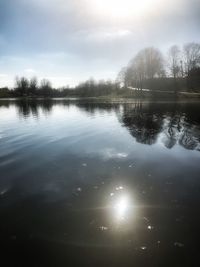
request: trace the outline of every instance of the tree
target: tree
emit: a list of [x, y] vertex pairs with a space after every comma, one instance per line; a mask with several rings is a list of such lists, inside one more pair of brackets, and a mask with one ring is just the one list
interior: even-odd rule
[[123, 67], [118, 74], [116, 80], [116, 84], [120, 85], [118, 86], [121, 87], [127, 87], [126, 81], [126, 77], [127, 69], [126, 67]]
[[29, 89], [31, 94], [34, 95], [36, 94], [37, 86], [38, 82], [36, 77], [32, 77], [30, 80], [29, 85]]
[[153, 47], [149, 47], [142, 50], [137, 53], [135, 57], [131, 60], [127, 68], [125, 78], [129, 86], [130, 85], [136, 87], [140, 89], [144, 88], [144, 82], [148, 80], [148, 84], [151, 90], [152, 85], [152, 81], [154, 78], [163, 76], [164, 70], [164, 62], [162, 54], [159, 50]]
[[40, 87], [40, 91], [43, 96], [47, 96], [46, 97], [51, 95], [52, 88], [51, 83], [49, 80], [45, 79], [43, 79], [42, 81], [41, 79]]
[[193, 73], [193, 70], [198, 69], [199, 65], [200, 67], [200, 44], [196, 43], [188, 43], [184, 46], [183, 51], [184, 49], [185, 65], [185, 73], [187, 77], [187, 84], [188, 88], [192, 90], [195, 89], [194, 86], [193, 75], [190, 74]]
[[174, 46], [171, 46], [168, 52], [169, 58], [169, 67], [172, 77], [173, 75], [174, 83], [174, 88], [176, 92], [177, 90], [177, 79], [178, 77], [181, 73], [181, 69], [180, 50], [178, 46], [176, 45], [172, 45]]
[[169, 67], [171, 74], [175, 80], [180, 74], [181, 68], [180, 61], [181, 63], [180, 56], [180, 50], [178, 46], [176, 45], [172, 45], [174, 46], [171, 46], [168, 52], [169, 58]]
[[187, 74], [191, 69], [198, 67], [200, 63], [200, 44], [196, 43], [187, 43], [186, 45], [185, 43], [183, 50], [184, 48], [185, 64]]
[[21, 96], [25, 96], [29, 94], [28, 90], [29, 88], [29, 82], [27, 78], [23, 77], [19, 78], [20, 77], [16, 77], [16, 92]]
[[151, 79], [152, 79], [156, 76], [159, 77], [162, 75], [164, 67], [163, 64], [164, 60], [163, 59], [162, 53], [157, 49], [153, 47], [149, 47], [141, 51], [141, 55], [142, 53], [143, 55], [145, 67], [145, 72], [146, 78]]

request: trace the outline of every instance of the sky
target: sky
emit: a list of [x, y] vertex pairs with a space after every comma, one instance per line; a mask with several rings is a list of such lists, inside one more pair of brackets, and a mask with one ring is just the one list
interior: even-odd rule
[[165, 53], [170, 46], [176, 44], [181, 45], [190, 41], [200, 42], [200, 0], [194, 0], [73, 0], [0, 0], [0, 87], [5, 86], [13, 87], [15, 76], [24, 76], [29, 77], [36, 76], [40, 79], [45, 78], [50, 80], [53, 86], [58, 87], [68, 85], [72, 86], [92, 77], [97, 80], [104, 79], [115, 79], [118, 73], [140, 49], [150, 46], [158, 47]]

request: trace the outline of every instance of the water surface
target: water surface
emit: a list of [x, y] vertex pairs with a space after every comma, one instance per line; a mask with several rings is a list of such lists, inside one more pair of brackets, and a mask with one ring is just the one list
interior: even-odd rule
[[198, 266], [199, 227], [200, 223], [199, 207], [200, 197], [200, 103], [136, 102], [129, 104], [111, 104], [75, 100], [37, 100], [33, 101], [7, 100], [0, 100], [0, 235], [2, 259], [11, 266], [15, 266], [19, 263], [23, 266]]

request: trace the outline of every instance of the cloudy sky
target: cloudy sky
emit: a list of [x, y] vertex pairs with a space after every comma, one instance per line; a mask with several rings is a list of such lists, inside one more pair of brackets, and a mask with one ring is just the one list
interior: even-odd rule
[[164, 53], [170, 45], [177, 44], [181, 45], [186, 42], [194, 41], [200, 42], [200, 0], [194, 0], [74, 0], [0, 0], [0, 86], [12, 86], [15, 75], [24, 75], [28, 77], [36, 76], [40, 79], [44, 77], [50, 79], [53, 85], [57, 87], [64, 85], [74, 85], [93, 76], [96, 79], [114, 79], [119, 71], [135, 54], [138, 50], [147, 46], [154, 46], [160, 48]]

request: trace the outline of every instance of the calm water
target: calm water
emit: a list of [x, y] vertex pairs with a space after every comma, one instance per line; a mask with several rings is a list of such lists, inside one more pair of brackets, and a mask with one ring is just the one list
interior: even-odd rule
[[1, 260], [2, 266], [39, 266], [192, 266], [199, 266], [198, 259], [199, 250], [200, 222], [199, 206], [200, 202], [200, 103], [153, 103], [137, 102], [130, 104], [119, 104], [87, 103], [76, 100], [70, 101], [62, 100], [44, 101], [40, 100], [31, 102], [8, 100], [0, 100], [0, 224]]

